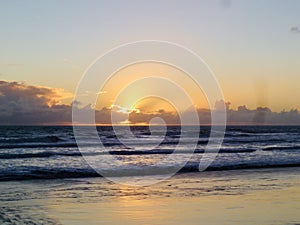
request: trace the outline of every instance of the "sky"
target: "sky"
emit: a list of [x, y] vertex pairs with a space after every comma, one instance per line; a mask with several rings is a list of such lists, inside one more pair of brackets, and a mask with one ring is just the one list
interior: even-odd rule
[[[246, 105], [248, 109], [254, 110], [260, 107], [269, 107], [274, 113], [279, 113], [284, 110], [300, 109], [300, 92], [299, 88], [300, 80], [300, 0], [256, 0], [166, 1], [91, 1], [67, 0], [57, 1], [0, 1], [0, 80], [13, 84], [14, 81], [21, 82], [28, 86], [39, 88], [44, 87], [60, 91], [61, 97], [54, 105], [70, 105], [77, 86], [83, 74], [92, 62], [98, 57], [116, 46], [130, 42], [142, 40], [161, 40], [177, 43], [190, 49], [199, 55], [207, 64], [213, 72], [222, 89], [226, 102], [230, 102], [231, 109], [238, 111], [238, 107]], [[107, 84], [108, 90], [103, 91], [108, 97], [99, 104], [99, 111], [104, 107], [112, 107], [112, 99], [109, 90], [120, 89], [127, 85], [126, 80], [130, 72], [123, 71], [126, 79], [122, 82], [117, 81]], [[207, 108], [207, 103], [201, 94], [194, 91], [193, 98], [198, 108]], [[10, 98], [0, 90], [2, 101], [7, 102]], [[192, 87], [187, 81], [177, 80], [185, 87]], [[163, 85], [157, 85], [158, 89], [164, 89]], [[161, 101], [162, 105], [158, 106], [163, 108], [167, 106]], [[142, 66], [139, 71], [143, 71]], [[165, 68], [160, 71], [169, 69]]]

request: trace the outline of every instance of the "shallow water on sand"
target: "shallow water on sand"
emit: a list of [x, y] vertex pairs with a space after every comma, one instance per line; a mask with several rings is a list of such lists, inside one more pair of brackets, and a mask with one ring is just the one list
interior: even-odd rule
[[295, 224], [300, 223], [300, 168], [281, 168], [279, 169], [266, 169], [227, 171], [211, 171], [200, 173], [179, 174], [170, 179], [157, 184], [146, 187], [130, 187], [117, 184], [102, 178], [91, 178], [23, 181], [15, 182], [0, 182], [1, 197], [0, 218], [0, 224], [142, 224], [279, 224]]

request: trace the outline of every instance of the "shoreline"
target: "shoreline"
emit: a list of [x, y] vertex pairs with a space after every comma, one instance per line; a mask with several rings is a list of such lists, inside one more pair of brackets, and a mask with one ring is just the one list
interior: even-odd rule
[[38, 225], [41, 220], [45, 224], [132, 224], [269, 224], [296, 224], [300, 222], [300, 168], [278, 168], [274, 169], [262, 169], [223, 171], [208, 171], [204, 173], [183, 173], [154, 185], [143, 187], [130, 187], [111, 182], [103, 178], [78, 178], [49, 180], [13, 181], [0, 183], [2, 207], [0, 213], [0, 223], [5, 224], [11, 224], [7, 221], [17, 221], [21, 225], [25, 221]]

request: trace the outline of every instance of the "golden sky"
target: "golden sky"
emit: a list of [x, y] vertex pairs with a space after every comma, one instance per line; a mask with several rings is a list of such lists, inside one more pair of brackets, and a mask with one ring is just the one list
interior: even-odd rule
[[[143, 62], [128, 66], [118, 71], [107, 81], [103, 89], [99, 91], [99, 95], [96, 107], [98, 109], [105, 107], [109, 107], [114, 104], [130, 109], [137, 108], [142, 108], [149, 112], [161, 109], [165, 109], [167, 111], [172, 109], [170, 103], [166, 104], [166, 101], [161, 101], [154, 97], [148, 98], [146, 102], [142, 99], [150, 93], [146, 87], [151, 87], [150, 94], [161, 97], [163, 96], [167, 99], [171, 99], [175, 94], [177, 96], [176, 103], [179, 110], [183, 110], [192, 106], [187, 102], [185, 100], [181, 93], [183, 91], [187, 92], [196, 108], [209, 108], [206, 98], [200, 88], [189, 76], [179, 69], [163, 63], [153, 62]], [[176, 83], [178, 87], [175, 86]]]
[[[0, 80], [23, 82], [28, 85], [63, 89], [67, 95], [59, 100], [66, 104], [71, 104], [78, 84], [85, 71], [96, 58], [115, 47], [130, 42], [144, 40], [164, 40], [185, 46], [199, 55], [212, 70], [224, 93], [225, 101], [231, 103], [230, 107], [234, 109], [241, 105], [245, 105], [249, 108], [268, 107], [276, 112], [300, 108], [300, 93], [299, 89], [300, 79], [300, 16], [299, 12], [300, 2], [296, 0], [282, 1], [263, 1], [229, 0], [226, 4], [221, 0], [187, 2], [183, 1], [115, 1], [111, 2], [93, 1], [88, 4], [79, 1], [73, 2], [71, 7], [69, 1], [60, 1], [39, 2], [29, 0], [24, 3], [13, 1], [1, 1], [0, 6], [1, 41], [0, 64]], [[141, 63], [124, 68], [116, 73], [99, 92], [96, 108], [109, 107], [116, 105], [126, 111], [138, 107], [148, 111], [173, 108], [154, 98], [145, 100], [140, 99], [143, 93], [143, 85], [156, 88], [156, 95], [177, 97], [178, 105], [185, 109], [188, 104], [179, 94], [174, 85], [159, 79], [146, 80], [145, 77], [159, 77], [174, 81], [186, 90], [197, 108], [208, 108], [204, 93], [182, 72], [169, 66], [157, 63]], [[118, 102], [113, 103], [120, 91]], [[128, 85], [133, 88], [128, 90]]]

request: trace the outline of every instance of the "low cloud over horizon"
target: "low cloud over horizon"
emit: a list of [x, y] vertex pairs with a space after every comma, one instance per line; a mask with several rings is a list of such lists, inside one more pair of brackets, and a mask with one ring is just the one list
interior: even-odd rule
[[[72, 94], [66, 92], [62, 89], [47, 87], [28, 85], [25, 83], [4, 81], [0, 81], [0, 125], [72, 125], [72, 103], [66, 104], [62, 103], [62, 99], [70, 98]], [[219, 110], [226, 105], [227, 111], [227, 121], [228, 125], [300, 125], [300, 113], [296, 108], [289, 111], [274, 112], [267, 107], [258, 107], [255, 109], [248, 109], [245, 105], [240, 106], [236, 109], [231, 109], [229, 102], [216, 101], [215, 110]], [[180, 120], [178, 114], [174, 112], [170, 112], [160, 109], [154, 112], [147, 112], [137, 111], [127, 112], [121, 111], [116, 107], [105, 107], [100, 110], [95, 110], [95, 116], [97, 124], [111, 124], [111, 114], [113, 114], [116, 123], [121, 124], [128, 123], [133, 125], [148, 124], [151, 119], [155, 117], [161, 117], [168, 124], [179, 124]], [[197, 109], [201, 124], [210, 124], [210, 109]], [[94, 113], [94, 109], [89, 105], [80, 108], [76, 103], [76, 110], [82, 113]]]

